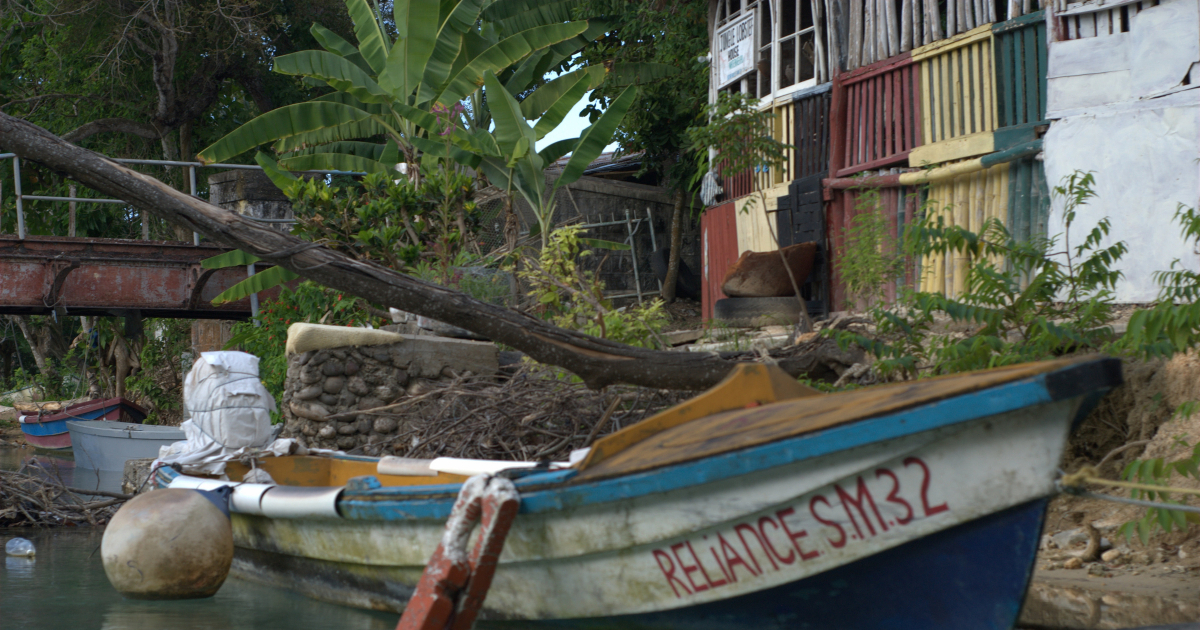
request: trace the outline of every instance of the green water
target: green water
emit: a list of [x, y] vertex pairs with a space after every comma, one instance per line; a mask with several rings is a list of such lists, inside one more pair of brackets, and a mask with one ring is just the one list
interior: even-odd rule
[[233, 578], [229, 578], [215, 597], [197, 600], [171, 601], [139, 601], [122, 598], [110, 585], [105, 575], [98, 550], [103, 535], [97, 531], [64, 528], [55, 530], [0, 529], [0, 545], [17, 535], [30, 539], [38, 552], [34, 560], [6, 557], [0, 576], [0, 629], [137, 630], [300, 629], [329, 630], [392, 630], [398, 621], [398, 615], [372, 612], [325, 604], [278, 589], [262, 586]]

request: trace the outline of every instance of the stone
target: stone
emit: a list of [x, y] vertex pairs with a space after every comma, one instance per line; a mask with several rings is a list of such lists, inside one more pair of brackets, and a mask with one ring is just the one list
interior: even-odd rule
[[293, 400], [289, 404], [289, 408], [295, 416], [306, 419], [320, 422], [324, 422], [330, 413], [328, 408], [321, 404], [313, 401], [305, 401], [297, 402]]
[[1105, 576], [1108, 574], [1105, 566], [1101, 563], [1090, 563], [1087, 569], [1087, 574], [1093, 576]]
[[324, 384], [324, 392], [331, 394], [337, 394], [341, 392], [345, 383], [345, 379], [338, 376], [334, 376], [327, 379]]
[[352, 435], [358, 433], [358, 426], [357, 422], [338, 422], [337, 433], [341, 435]]
[[1119, 549], [1111, 549], [1101, 554], [1101, 561], [1108, 563], [1113, 563], [1119, 560], [1124, 560], [1124, 555]]
[[399, 344], [388, 344], [386, 345], [379, 345], [362, 348], [363, 354], [371, 357], [380, 362], [389, 362], [391, 359], [390, 348], [391, 348]]
[[373, 422], [369, 418], [359, 417], [356, 421], [357, 432], [361, 434], [368, 434], [372, 431]]
[[357, 376], [353, 376], [347, 380], [347, 390], [358, 396], [366, 396], [371, 393], [372, 390], [362, 378]]
[[320, 370], [310, 368], [306, 368], [300, 372], [300, 382], [306, 385], [309, 385], [317, 383], [323, 380], [323, 377]]
[[151, 485], [146, 481], [149, 478], [151, 466], [155, 458], [143, 458], [141, 459], [130, 459], [125, 462], [121, 487], [121, 492], [127, 494], [138, 494], [151, 490]]
[[397, 388], [390, 385], [381, 385], [373, 389], [373, 396], [381, 401], [385, 404], [389, 403], [397, 399], [404, 393], [403, 390]]
[[1074, 557], [1069, 559], [1063, 564], [1063, 568], [1071, 570], [1082, 568], [1083, 562], [1080, 558]]
[[1148, 565], [1152, 564], [1153, 560], [1150, 554], [1144, 551], [1142, 552], [1136, 552], [1130, 555], [1131, 562], [1142, 565]]
[[320, 371], [327, 377], [340, 376], [344, 374], [344, 366], [342, 362], [334, 359], [330, 359], [323, 364]]
[[323, 386], [319, 383], [314, 383], [303, 388], [293, 394], [292, 398], [296, 400], [310, 400], [319, 397], [323, 391]]
[[358, 445], [358, 441], [355, 437], [351, 436], [344, 436], [337, 439], [337, 446], [341, 449], [350, 449], [355, 447]]
[[310, 422], [306, 422], [300, 427], [300, 432], [304, 435], [308, 437], [313, 437], [317, 435], [317, 431], [315, 423]]
[[322, 393], [319, 399], [322, 403], [330, 407], [335, 407], [339, 401], [339, 397], [335, 395], [326, 393]]
[[356, 375], [359, 369], [359, 364], [353, 360], [349, 360], [345, 363], [344, 370], [345, 375], [350, 376]]
[[310, 350], [297, 355], [293, 355], [295, 360], [296, 364], [302, 366], [307, 364], [312, 358], [316, 354], [316, 350]]
[[314, 365], [318, 365], [323, 363], [328, 360], [330, 356], [328, 352], [324, 350], [318, 350], [314, 355], [310, 361], [310, 364]]
[[384, 402], [376, 398], [369, 397], [359, 399], [358, 406], [358, 410], [369, 410], [384, 406]]
[[433, 385], [428, 380], [418, 379], [410, 383], [407, 389], [407, 394], [410, 396], [419, 396], [434, 390]]
[[379, 417], [374, 420], [372, 428], [377, 433], [386, 434], [391, 433], [396, 430], [398, 423], [395, 418], [387, 417]]
[[334, 349], [328, 350], [333, 357], [343, 361], [347, 358], [347, 354], [345, 350], [338, 348], [340, 349]]
[[336, 427], [327, 424], [320, 429], [317, 434], [317, 437], [325, 439], [332, 438], [336, 433]]
[[356, 408], [358, 397], [347, 389], [342, 391], [338, 399], [338, 407], [347, 409]]

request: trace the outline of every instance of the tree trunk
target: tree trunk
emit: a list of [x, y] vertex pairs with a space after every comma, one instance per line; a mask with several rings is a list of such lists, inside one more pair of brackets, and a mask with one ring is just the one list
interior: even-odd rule
[[44, 373], [47, 369], [48, 363], [46, 355], [27, 317], [19, 315], [10, 315], [10, 319], [16, 323], [26, 340], [34, 357], [35, 363], [39, 371]]
[[[269, 228], [178, 191], [149, 176], [131, 170], [90, 151], [73, 146], [34, 124], [0, 113], [0, 147], [68, 175], [98, 191], [123, 199], [133, 206], [200, 233], [225, 246], [237, 248], [331, 288], [368, 298], [379, 305], [396, 308], [461, 327], [522, 351], [535, 360], [570, 370], [595, 389], [618, 382], [650, 387], [694, 390], [709, 387], [723, 379], [735, 363], [755, 360], [754, 353], [699, 353], [660, 351], [634, 347], [558, 328], [532, 316], [477, 300], [459, 292], [407, 276], [373, 263], [354, 259], [324, 247]], [[862, 354], [840, 350], [832, 340], [819, 339], [775, 353], [781, 367], [792, 374], [825, 379], [854, 363]]]
[[685, 192], [681, 190], [676, 190], [671, 224], [668, 269], [663, 283], [662, 296], [665, 303], [670, 304], [675, 302], [682, 247], [682, 217], [684, 206]]

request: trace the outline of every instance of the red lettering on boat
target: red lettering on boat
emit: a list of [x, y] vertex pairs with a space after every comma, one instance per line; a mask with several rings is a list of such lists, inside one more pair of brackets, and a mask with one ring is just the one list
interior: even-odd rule
[[735, 568], [735, 564], [740, 564], [746, 567], [752, 577], [758, 575], [758, 572], [746, 562], [736, 550], [727, 541], [722, 534], [718, 532], [718, 538], [724, 560], [733, 581], [736, 582], [737, 578]]
[[900, 484], [898, 477], [890, 470], [881, 468], [875, 471], [877, 480], [880, 476], [887, 475], [893, 482], [893, 487], [886, 499], [888, 502], [904, 506], [907, 515], [903, 518], [897, 518], [895, 522], [899, 525], [905, 525], [912, 521], [914, 514], [911, 505], [905, 500], [899, 496]]
[[708, 590], [709, 586], [702, 584], [698, 586], [692, 578], [691, 573], [699, 570], [699, 567], [685, 565], [678, 554], [678, 550], [686, 545], [686, 543], [676, 543], [670, 547], [679, 566], [683, 571], [694, 592], [700, 592]]
[[866, 483], [860, 475], [856, 479], [856, 494], [853, 498], [838, 484], [834, 484], [836, 491], [844, 509], [860, 538], [864, 538], [851, 507], [857, 510], [872, 537], [876, 535], [876, 529], [872, 523], [870, 516], [864, 508], [863, 503], [868, 504], [880, 523], [882, 529], [886, 532], [888, 528], [881, 516]]
[[[692, 594], [692, 591], [680, 580], [675, 575], [676, 567], [670, 556], [666, 552], [656, 549], [654, 549], [653, 554], [668, 583], [672, 588], [677, 598], [682, 598], [675, 585], [677, 583], [681, 586], [686, 594]], [[663, 561], [665, 560], [668, 566], [664, 566]]]
[[743, 535], [743, 531], [749, 531], [758, 541], [766, 556], [776, 571], [779, 568], [771, 553], [767, 551], [765, 543], [753, 525], [746, 523], [739, 523], [734, 528], [746, 552], [754, 563], [755, 569], [761, 573], [762, 569], [757, 560], [755, 555], [746, 542]]
[[785, 558], [780, 554], [771, 542], [763, 527], [767, 523], [771, 523], [777, 530], [779, 527], [770, 516], [762, 516], [758, 522], [758, 528], [764, 542], [768, 551], [785, 564], [791, 564], [795, 562], [795, 553], [789, 550], [789, 555]]
[[788, 525], [785, 517], [795, 514], [795, 510], [790, 507], [776, 512], [776, 516], [781, 524], [784, 531], [799, 554], [802, 560], [809, 560], [819, 556], [821, 552], [817, 551], [805, 552], [801, 547], [799, 543], [799, 539], [807, 537], [807, 531], [802, 529], [797, 532], [792, 532]]
[[818, 502], [822, 503], [826, 506], [830, 505], [827, 499], [820, 495], [816, 495], [810, 500], [809, 505], [810, 512], [815, 519], [823, 525], [835, 528], [840, 536], [840, 540], [826, 539], [834, 548], [841, 548], [846, 544], [847, 540], [846, 533], [839, 523], [825, 519], [818, 515], [815, 507]]
[[725, 580], [720, 581], [719, 583], [713, 581], [695, 552], [690, 541], [686, 541], [685, 544], [688, 548], [700, 571], [702, 572], [706, 579], [709, 587], [714, 588], [726, 584]]
[[[710, 545], [709, 551], [713, 556], [725, 577], [726, 583], [737, 580], [730, 576], [730, 572], [720, 557], [718, 556], [716, 547]], [[703, 539], [707, 541], [707, 535], [703, 535]]]
[[924, 461], [917, 457], [907, 457], [903, 463], [906, 468], [912, 464], [916, 464], [920, 466], [924, 475], [921, 488], [921, 503], [926, 517], [931, 516], [948, 510], [948, 505], [944, 502], [939, 505], [930, 507], [927, 495], [931, 480], [930, 470]]

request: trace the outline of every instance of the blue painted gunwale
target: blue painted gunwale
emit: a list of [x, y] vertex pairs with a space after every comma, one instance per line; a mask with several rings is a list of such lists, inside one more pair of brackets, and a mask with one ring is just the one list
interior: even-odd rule
[[34, 436], [50, 436], [63, 434], [69, 432], [65, 420], [55, 420], [57, 421], [30, 423], [20, 423], [21, 428], [23, 433]]

